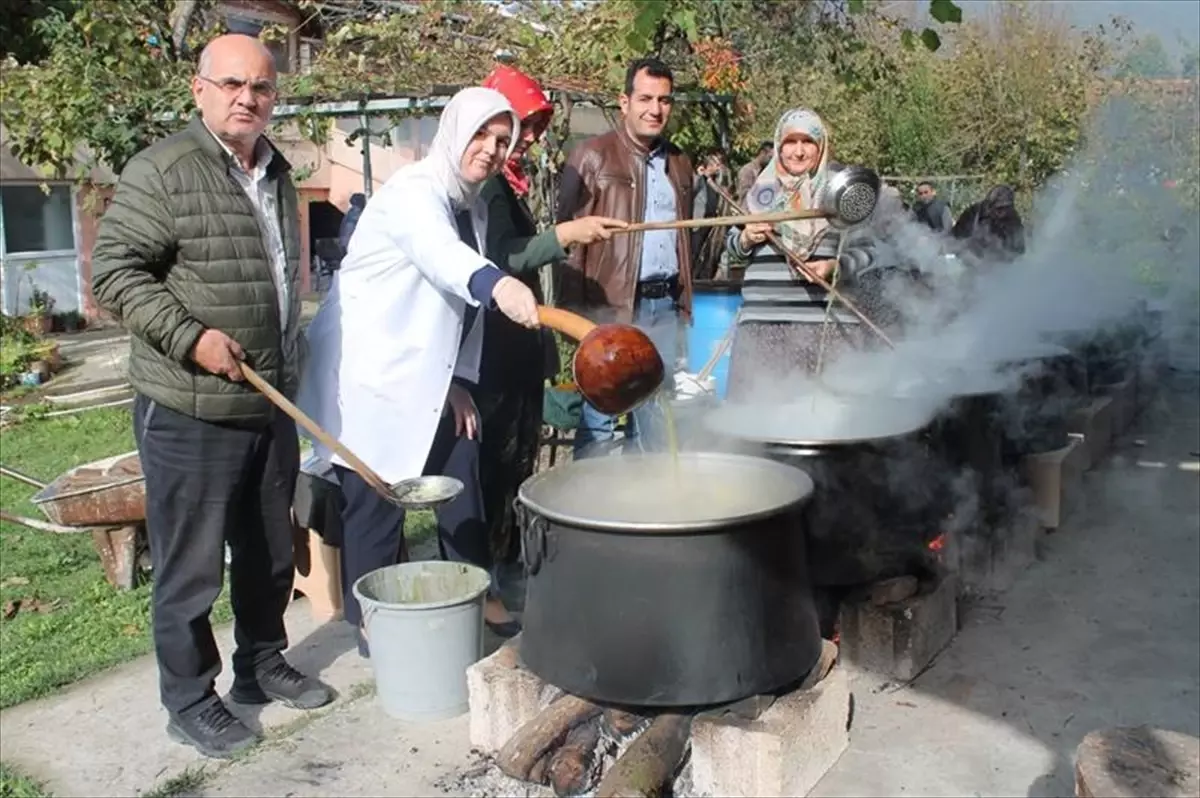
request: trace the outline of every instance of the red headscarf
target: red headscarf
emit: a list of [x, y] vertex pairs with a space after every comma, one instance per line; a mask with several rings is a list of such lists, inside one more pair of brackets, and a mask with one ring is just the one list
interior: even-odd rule
[[[518, 117], [523, 123], [537, 113], [552, 112], [553, 107], [538, 83], [527, 75], [509, 66], [498, 65], [482, 82], [483, 87], [493, 89], [503, 94], [515, 111]], [[529, 181], [518, 158], [508, 159], [503, 169], [505, 177], [518, 196], [525, 196], [529, 189]], [[514, 131], [514, 135], [520, 135], [520, 131]]]

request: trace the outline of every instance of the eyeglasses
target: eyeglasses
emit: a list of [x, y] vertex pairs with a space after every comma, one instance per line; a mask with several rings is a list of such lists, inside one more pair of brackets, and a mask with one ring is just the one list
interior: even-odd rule
[[226, 94], [238, 95], [248, 84], [253, 95], [261, 99], [270, 99], [276, 96], [278, 90], [276, 85], [270, 81], [260, 80], [251, 82], [233, 77], [227, 77], [216, 80], [200, 75], [200, 79], [216, 87]]

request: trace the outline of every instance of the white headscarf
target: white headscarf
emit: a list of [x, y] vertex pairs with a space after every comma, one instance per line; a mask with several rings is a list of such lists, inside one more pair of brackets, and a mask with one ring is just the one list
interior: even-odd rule
[[502, 160], [507, 162], [520, 134], [520, 121], [506, 98], [497, 90], [471, 86], [456, 93], [444, 108], [429, 152], [419, 165], [428, 170], [445, 189], [454, 207], [462, 210], [472, 204], [482, 188], [483, 183], [468, 183], [461, 174], [461, 160], [471, 140], [487, 121], [500, 114], [508, 114], [512, 122], [512, 134], [508, 149]]

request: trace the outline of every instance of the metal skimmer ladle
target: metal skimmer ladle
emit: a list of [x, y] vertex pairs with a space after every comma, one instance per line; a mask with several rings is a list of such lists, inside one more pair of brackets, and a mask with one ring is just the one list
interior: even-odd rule
[[378, 474], [346, 447], [330, 435], [249, 366], [242, 362], [241, 369], [246, 379], [270, 401], [316, 438], [319, 442], [340, 457], [379, 494], [389, 502], [408, 509], [425, 509], [439, 506], [456, 498], [463, 491], [464, 485], [457, 479], [440, 476], [425, 476], [406, 479], [389, 486]]

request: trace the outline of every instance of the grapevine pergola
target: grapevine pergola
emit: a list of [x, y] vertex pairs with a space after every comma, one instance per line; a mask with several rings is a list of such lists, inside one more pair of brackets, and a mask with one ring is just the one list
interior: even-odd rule
[[[359, 120], [359, 128], [349, 135], [351, 139], [362, 139], [364, 193], [369, 197], [372, 193], [373, 181], [370, 141], [376, 134], [372, 133], [371, 120], [380, 117], [392, 119], [408, 116], [423, 116], [437, 114], [462, 86], [436, 86], [432, 92], [400, 96], [309, 104], [301, 103], [289, 103], [278, 106], [273, 115], [274, 122], [284, 122], [300, 119], [310, 120], [357, 116]], [[546, 88], [550, 100], [564, 112], [563, 124], [568, 126], [571, 109], [578, 106], [599, 108], [613, 123], [612, 111], [616, 106], [612, 100], [557, 85], [552, 85]], [[721, 143], [724, 148], [729, 145], [728, 112], [734, 100], [732, 95], [700, 93], [683, 93], [675, 97], [678, 103], [715, 107], [721, 122]], [[550, 145], [556, 149], [562, 146], [563, 140], [551, 141]]]

